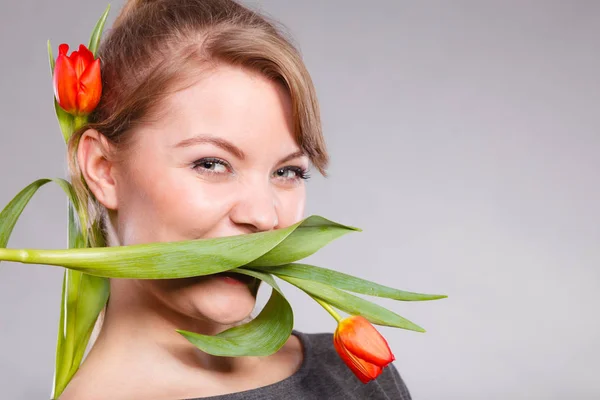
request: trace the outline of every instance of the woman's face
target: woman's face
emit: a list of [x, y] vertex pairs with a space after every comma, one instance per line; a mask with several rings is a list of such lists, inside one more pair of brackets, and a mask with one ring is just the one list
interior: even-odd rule
[[[111, 173], [114, 181], [113, 222], [121, 245], [143, 243], [221, 237], [278, 229], [294, 224], [303, 218], [305, 203], [305, 174], [310, 164], [292, 136], [293, 128], [289, 95], [277, 84], [255, 73], [236, 67], [220, 66], [192, 87], [176, 93], [168, 99], [165, 117], [133, 132], [133, 141], [124, 161], [114, 165]], [[225, 274], [199, 278], [156, 281], [136, 281], [138, 287], [170, 309], [185, 316], [212, 321], [217, 324], [226, 325], [241, 321], [249, 316], [256, 302], [247, 280], [235, 280]]]

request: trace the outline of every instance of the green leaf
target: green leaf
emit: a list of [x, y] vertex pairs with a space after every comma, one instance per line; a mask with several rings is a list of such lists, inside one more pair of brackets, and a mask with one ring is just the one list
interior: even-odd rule
[[[22, 213], [24, 209], [38, 189], [49, 182], [53, 182], [59, 185], [67, 195], [71, 203], [75, 208], [77, 212], [83, 219], [82, 224], [86, 223], [85, 213], [82, 210], [73, 188], [70, 183], [59, 177], [54, 179], [39, 179], [29, 185], [20, 191], [5, 207], [0, 214], [0, 248], [6, 247], [15, 225]], [[0, 257], [0, 261], [2, 261], [3, 257]]]
[[55, 59], [53, 56], [52, 48], [50, 40], [48, 40], [47, 43], [47, 48], [49, 59], [51, 70], [51, 75], [53, 76], [55, 65]]
[[[57, 348], [55, 363], [55, 370], [52, 399], [58, 398], [80, 366], [90, 337], [99, 314], [105, 305], [109, 295], [109, 279], [97, 277], [72, 270], [65, 270], [61, 300], [61, 310], [58, 328]], [[75, 216], [71, 208], [69, 211], [69, 248], [80, 248], [85, 247], [86, 243], [80, 229], [75, 222]]]
[[88, 45], [88, 48], [93, 54], [95, 58], [97, 51], [102, 34], [107, 17], [110, 10], [110, 4], [109, 4], [100, 18], [97, 22], [94, 28]]
[[423, 301], [447, 298], [447, 295], [427, 294], [423, 294], [404, 291], [378, 284], [374, 282], [359, 278], [343, 273], [329, 269], [305, 264], [295, 263], [281, 266], [265, 267], [256, 267], [258, 270], [280, 276], [281, 275], [319, 282], [328, 285], [341, 289], [363, 294], [403, 301]]
[[[87, 246], [87, 232], [86, 228], [88, 219], [87, 214], [78, 198], [72, 185], [66, 180], [59, 178], [55, 178], [51, 180], [60, 186], [67, 195], [71, 205], [74, 207], [78, 217], [82, 231], [80, 231], [72, 213], [69, 213], [69, 248], [77, 247], [79, 248]], [[79, 236], [80, 234], [82, 243], [78, 243]]]
[[71, 136], [74, 131], [75, 123], [75, 117], [64, 110], [60, 106], [54, 97], [54, 105], [57, 118], [65, 143], [69, 143], [68, 142]]
[[[77, 271], [66, 271], [63, 283], [57, 352], [54, 391], [58, 397], [78, 367], [81, 361], [94, 324], [100, 311], [104, 307], [108, 294], [108, 280], [84, 274]], [[84, 247], [87, 242], [86, 235], [82, 234], [74, 214], [79, 214], [81, 226], [87, 226], [87, 220], [86, 215], [83, 211], [72, 186], [63, 179], [56, 179], [41, 179], [34, 182], [23, 189], [12, 199], [0, 214], [0, 248], [6, 247], [15, 225], [27, 205], [39, 188], [49, 182], [53, 182], [59, 185], [67, 195], [70, 201], [69, 214], [69, 247]]]
[[[263, 232], [225, 237], [174, 242], [163, 242], [101, 248], [58, 250], [0, 249], [0, 260], [61, 266], [99, 276], [112, 278], [153, 279], [180, 278], [213, 274], [229, 270], [252, 263], [257, 265], [256, 260], [267, 254], [269, 263], [283, 264], [294, 261], [313, 253], [336, 237], [356, 229], [347, 227], [317, 216], [312, 216], [287, 228]], [[288, 251], [284, 254], [276, 249], [281, 246]], [[298, 245], [298, 249], [291, 248], [288, 242]]]
[[216, 335], [212, 336], [181, 330], [176, 330], [189, 341], [201, 350], [212, 355], [233, 357], [244, 356], [267, 356], [273, 354], [283, 346], [291, 334], [293, 327], [293, 312], [291, 307], [272, 276], [261, 272], [242, 269], [236, 269], [232, 271], [255, 277], [271, 285], [273, 289], [269, 300], [259, 315], [250, 322], [229, 329]]
[[38, 189], [49, 182], [53, 182], [59, 185], [67, 195], [71, 203], [76, 209], [80, 217], [84, 217], [82, 223], [86, 223], [85, 215], [82, 211], [80, 203], [77, 198], [73, 188], [66, 180], [60, 178], [48, 179], [43, 178], [35, 181], [20, 191], [5, 207], [0, 214], [0, 248], [5, 248], [18, 219], [29, 202]]
[[425, 330], [412, 322], [385, 308], [376, 304], [333, 287], [321, 283], [285, 276], [278, 277], [288, 282], [309, 294], [326, 302], [341, 310], [353, 315], [360, 315], [364, 317], [374, 324], [394, 327], [421, 332], [425, 332]]
[[56, 371], [55, 394], [60, 395], [80, 366], [90, 337], [99, 314], [105, 306], [109, 296], [109, 279], [92, 276], [78, 271], [66, 270], [64, 280], [67, 287], [61, 298], [61, 315], [58, 336], [55, 373]]
[[[283, 243], [273, 249], [259, 258], [249, 263], [247, 267], [252, 267], [261, 266], [261, 267], [282, 265], [305, 258], [311, 255], [328, 243], [352, 231], [361, 231], [359, 228], [340, 225], [320, 216], [312, 216], [303, 223], [304, 229], [297, 231]], [[332, 224], [338, 225], [336, 229], [331, 228]]]
[[7, 204], [0, 214], [0, 248], [4, 248], [7, 246], [10, 236], [19, 217], [30, 200], [39, 188], [50, 181], [50, 179], [41, 179], [34, 182], [23, 189]]

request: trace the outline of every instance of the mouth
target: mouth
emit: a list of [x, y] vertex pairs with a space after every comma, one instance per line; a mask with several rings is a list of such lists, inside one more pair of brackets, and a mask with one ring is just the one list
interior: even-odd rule
[[243, 274], [236, 273], [230, 272], [223, 272], [221, 273], [214, 274], [214, 276], [219, 278], [230, 284], [238, 284], [242, 285], [251, 286], [256, 282], [256, 278]]

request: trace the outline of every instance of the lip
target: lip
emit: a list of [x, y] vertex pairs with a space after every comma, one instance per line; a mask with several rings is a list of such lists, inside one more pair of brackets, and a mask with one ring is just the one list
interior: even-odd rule
[[249, 285], [254, 282], [255, 278], [247, 275], [235, 273], [228, 272], [216, 273], [215, 276], [221, 279], [227, 283], [237, 285]]

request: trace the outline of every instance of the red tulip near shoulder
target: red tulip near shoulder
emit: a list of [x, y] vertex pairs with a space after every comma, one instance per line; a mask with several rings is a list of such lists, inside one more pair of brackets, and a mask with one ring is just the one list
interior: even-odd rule
[[59, 45], [59, 52], [54, 69], [53, 82], [55, 96], [60, 107], [70, 114], [77, 115], [85, 115], [90, 113], [98, 104], [100, 100], [102, 90], [100, 66], [100, 59], [95, 59], [91, 51], [84, 44], [80, 45], [78, 51], [73, 51], [71, 55], [66, 55], [70, 47], [66, 44]]
[[334, 347], [342, 359], [352, 371], [363, 383], [367, 383], [380, 375], [384, 367], [395, 360], [386, 340], [382, 336], [367, 319], [361, 316], [351, 316], [340, 321], [334, 335]]

